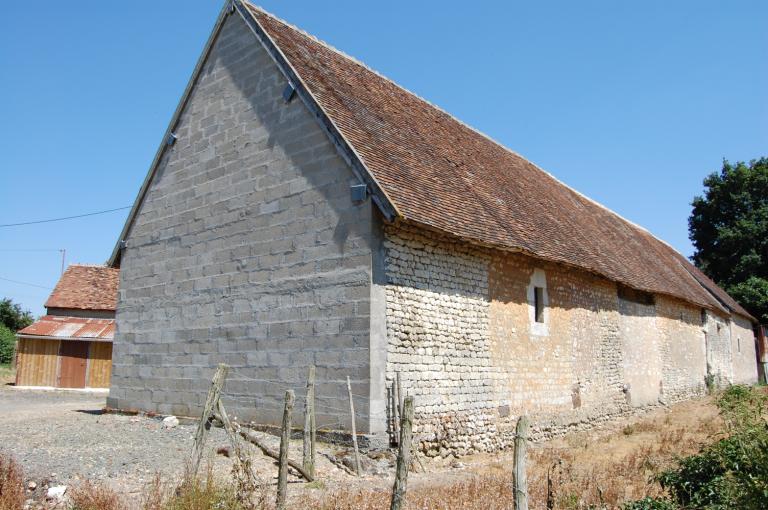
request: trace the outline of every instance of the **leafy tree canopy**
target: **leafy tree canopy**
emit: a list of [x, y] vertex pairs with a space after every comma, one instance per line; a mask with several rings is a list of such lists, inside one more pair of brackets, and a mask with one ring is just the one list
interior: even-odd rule
[[0, 364], [8, 364], [12, 363], [14, 356], [16, 340], [15, 334], [11, 329], [0, 323]]
[[33, 322], [32, 314], [28, 311], [23, 311], [20, 305], [15, 303], [10, 298], [5, 298], [0, 301], [0, 324], [2, 324], [14, 332], [24, 328]]
[[724, 160], [721, 171], [710, 174], [704, 181], [705, 191], [704, 196], [696, 196], [692, 202], [693, 210], [689, 220], [689, 236], [695, 247], [695, 252], [692, 258], [695, 264], [763, 323], [768, 323], [768, 157], [746, 163], [740, 162], [733, 165]]

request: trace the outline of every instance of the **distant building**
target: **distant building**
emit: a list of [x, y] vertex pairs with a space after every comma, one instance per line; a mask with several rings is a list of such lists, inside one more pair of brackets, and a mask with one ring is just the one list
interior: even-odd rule
[[[308, 364], [317, 366], [318, 423], [349, 425], [347, 376], [352, 380], [358, 431], [383, 438], [392, 429], [392, 382], [400, 375], [403, 393], [415, 396], [415, 431], [426, 452], [495, 450], [510, 445], [518, 416], [530, 414], [538, 438], [582, 428], [637, 409], [701, 395], [708, 383], [755, 382], [758, 374], [752, 316], [680, 254], [645, 230], [577, 192], [522, 157], [317, 39], [240, 0], [224, 8], [119, 238], [109, 265], [121, 268], [114, 370], [108, 403], [111, 407], [145, 409], [167, 414], [199, 415], [217, 362], [231, 365], [226, 392], [238, 417], [279, 425], [284, 389], [304, 386]], [[504, 83], [489, 87], [500, 101], [505, 101]]]
[[115, 328], [114, 320], [119, 270], [103, 266], [81, 265], [71, 265], [64, 273], [45, 304], [47, 314], [31, 325], [19, 331], [16, 363], [17, 367], [16, 386], [23, 387], [86, 388], [108, 388], [111, 376], [112, 346]]

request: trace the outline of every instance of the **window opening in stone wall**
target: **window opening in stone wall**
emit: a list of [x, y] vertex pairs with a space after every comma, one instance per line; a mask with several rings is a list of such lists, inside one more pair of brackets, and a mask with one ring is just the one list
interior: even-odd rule
[[741, 353], [741, 341], [740, 337], [737, 337], [737, 352], [740, 353]]
[[636, 303], [650, 306], [655, 304], [654, 294], [630, 288], [623, 285], [618, 285], [617, 288], [618, 297], [624, 300]]
[[535, 321], [539, 323], [544, 323], [544, 305], [543, 292], [545, 290], [541, 287], [534, 287], [534, 311]]

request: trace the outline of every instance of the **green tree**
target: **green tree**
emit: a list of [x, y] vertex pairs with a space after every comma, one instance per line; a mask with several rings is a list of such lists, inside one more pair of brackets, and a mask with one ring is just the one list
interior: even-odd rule
[[695, 252], [692, 259], [697, 266], [763, 323], [768, 322], [768, 157], [746, 163], [740, 162], [733, 165], [724, 160], [722, 170], [711, 174], [704, 179], [705, 192], [703, 196], [696, 196], [692, 202], [693, 210], [689, 220], [689, 236], [695, 247]]
[[16, 340], [15, 333], [7, 327], [1, 324], [0, 325], [0, 364], [10, 364], [13, 360], [15, 350]]
[[15, 332], [33, 323], [33, 319], [32, 314], [28, 311], [23, 311], [20, 305], [14, 303], [10, 298], [5, 298], [0, 301], [0, 323]]

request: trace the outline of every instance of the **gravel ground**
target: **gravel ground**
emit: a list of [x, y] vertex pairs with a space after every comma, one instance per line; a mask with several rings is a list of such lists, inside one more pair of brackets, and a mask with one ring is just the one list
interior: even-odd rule
[[[0, 386], [0, 453], [10, 455], [20, 463], [25, 473], [25, 482], [34, 482], [38, 488], [28, 494], [31, 499], [41, 500], [48, 486], [61, 485], [73, 486], [87, 479], [93, 482], [103, 482], [125, 496], [138, 499], [150, 481], [159, 473], [165, 482], [179, 481], [193, 442], [196, 424], [183, 424], [171, 429], [163, 428], [161, 418], [112, 414], [102, 414], [106, 394], [86, 394], [73, 392], [17, 390], [11, 386]], [[345, 455], [349, 453], [343, 448], [319, 444], [317, 474], [332, 485], [354, 478], [330, 461], [326, 455]], [[231, 468], [231, 460], [215, 453], [217, 448], [229, 444], [223, 429], [212, 428], [207, 443], [204, 463], [210, 465], [217, 477], [227, 476]], [[272, 459], [251, 448], [253, 465], [258, 475], [266, 480], [276, 477], [276, 467]], [[391, 457], [368, 463], [380, 473], [370, 477], [383, 481], [392, 467]], [[279, 438], [261, 432], [258, 436], [274, 450], [279, 449]], [[293, 440], [289, 457], [301, 460], [301, 441]], [[299, 479], [291, 476], [292, 482]]]
[[[193, 425], [184, 425], [171, 429], [163, 429], [161, 419], [100, 413], [105, 404], [105, 394], [86, 394], [58, 391], [45, 392], [21, 390], [5, 387], [0, 392], [0, 452], [11, 455], [22, 465], [27, 479], [36, 482], [38, 486], [63, 484], [69, 485], [85, 479], [104, 481], [125, 493], [138, 493], [157, 471], [170, 479], [178, 476], [191, 446], [195, 429]], [[223, 430], [213, 429], [209, 449], [223, 441]]]

